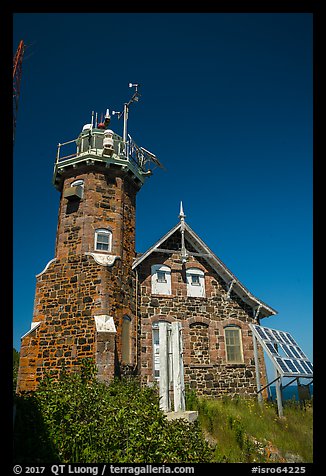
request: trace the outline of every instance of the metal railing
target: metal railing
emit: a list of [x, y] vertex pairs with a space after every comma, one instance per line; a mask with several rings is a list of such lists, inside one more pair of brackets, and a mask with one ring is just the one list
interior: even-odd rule
[[[58, 144], [56, 159], [56, 163], [59, 164], [71, 159], [76, 158], [85, 154], [90, 153], [100, 156], [103, 156], [103, 133], [91, 132], [86, 134], [82, 134], [77, 138], [73, 140]], [[119, 136], [115, 135], [113, 139], [113, 153], [117, 155], [121, 158], [127, 160], [125, 152], [125, 146], [122, 140]], [[64, 147], [64, 155], [61, 154]]]
[[[73, 159], [82, 158], [89, 154], [97, 156], [106, 161], [110, 157], [114, 156], [120, 160], [129, 162], [143, 174], [151, 174], [149, 167], [150, 163], [163, 168], [156, 156], [147, 150], [137, 145], [128, 133], [126, 144], [120, 135], [113, 134], [113, 150], [112, 154], [107, 153], [103, 153], [105, 149], [103, 148], [104, 130], [93, 130], [83, 131], [76, 139], [58, 144], [56, 160], [56, 167], [64, 164]], [[64, 155], [61, 156], [63, 146], [65, 149]]]

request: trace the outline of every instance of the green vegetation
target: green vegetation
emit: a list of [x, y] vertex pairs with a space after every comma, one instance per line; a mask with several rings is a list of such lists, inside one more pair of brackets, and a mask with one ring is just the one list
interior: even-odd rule
[[14, 443], [15, 463], [21, 464], [62, 463], [99, 463], [103, 462], [122, 463], [159, 463], [210, 462], [213, 452], [203, 437], [199, 425], [189, 423], [184, 420], [169, 421], [159, 407], [159, 400], [155, 389], [141, 387], [136, 379], [118, 380], [109, 385], [98, 382], [95, 376], [95, 369], [91, 361], [85, 361], [81, 373], [70, 373], [62, 372], [60, 379], [56, 382], [47, 377], [32, 395], [15, 397], [17, 409], [14, 433]]
[[[287, 402], [284, 407], [284, 418], [278, 418], [276, 404], [264, 402], [261, 407], [256, 399], [232, 398], [210, 399], [198, 398], [192, 390], [186, 393], [187, 409], [199, 411], [199, 420], [193, 424], [182, 420], [168, 421], [160, 407], [156, 388], [141, 387], [136, 378], [115, 380], [109, 386], [97, 381], [94, 363], [89, 360], [85, 360], [79, 373], [67, 373], [63, 370], [58, 382], [48, 377], [42, 381], [37, 391], [28, 395], [15, 396], [16, 416], [14, 431], [14, 452], [16, 464], [67, 463], [99, 463], [103, 462], [124, 463], [267, 462], [312, 462], [312, 426], [313, 412], [312, 403], [307, 402], [303, 408], [295, 401]], [[14, 369], [20, 356], [14, 349]]]
[[295, 401], [286, 402], [284, 406], [284, 418], [280, 419], [277, 414], [277, 407], [272, 403], [265, 402], [261, 408], [256, 399], [235, 398], [209, 399], [197, 398], [193, 392], [189, 392], [187, 400], [189, 409], [195, 409], [199, 411], [199, 420], [208, 440], [215, 444], [214, 462], [284, 462], [290, 460], [294, 462], [312, 462], [312, 447], [313, 411], [312, 404], [307, 402], [303, 408], [299, 403]]

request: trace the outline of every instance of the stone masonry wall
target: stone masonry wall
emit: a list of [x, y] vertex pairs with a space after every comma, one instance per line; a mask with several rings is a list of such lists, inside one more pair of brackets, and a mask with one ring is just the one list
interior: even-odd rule
[[[134, 248], [135, 238], [135, 200], [136, 190], [128, 179], [123, 174], [110, 171], [102, 171], [96, 168], [89, 170], [87, 174], [77, 170], [64, 182], [63, 191], [74, 180], [82, 178], [85, 184], [83, 199], [76, 203], [68, 201], [61, 195], [56, 246], [56, 256], [37, 277], [33, 321], [42, 324], [22, 339], [20, 364], [17, 390], [22, 391], [34, 390], [47, 371], [57, 376], [63, 365], [69, 370], [77, 370], [82, 358], [93, 358], [98, 364], [101, 379], [108, 380], [121, 369], [121, 335], [123, 316], [128, 316], [131, 320], [130, 333], [131, 358], [128, 366], [133, 366], [135, 362], [136, 324], [135, 317], [135, 291], [131, 267], [135, 254]], [[108, 227], [112, 230], [113, 244], [112, 250], [108, 255], [116, 256], [114, 264], [108, 266], [97, 263], [93, 256], [84, 253], [94, 252], [94, 229]], [[94, 318], [98, 315], [113, 316], [116, 329], [116, 335], [105, 332], [97, 332]]]
[[[94, 166], [86, 168], [84, 167], [78, 168], [71, 172], [64, 182], [59, 209], [55, 257], [62, 257], [94, 251], [94, 235], [96, 228], [108, 228], [112, 231], [113, 243], [111, 254], [121, 256], [122, 260], [131, 267], [135, 252], [135, 205], [137, 189], [124, 173], [111, 167], [109, 170], [99, 166]], [[84, 195], [81, 200], [69, 201], [63, 197], [63, 192], [70, 187], [75, 180], [84, 180]]]
[[[255, 364], [253, 350], [252, 334], [248, 324], [254, 321], [251, 308], [232, 292], [228, 299], [226, 286], [223, 281], [207, 264], [202, 258], [187, 260], [186, 268], [197, 267], [204, 271], [205, 279], [206, 297], [187, 297], [185, 274], [178, 254], [169, 255], [156, 252], [149, 256], [138, 268], [141, 293], [141, 304], [140, 309], [141, 315], [140, 370], [144, 383], [150, 384], [154, 382], [152, 324], [161, 320], [171, 322], [178, 320], [182, 322], [182, 329], [185, 384], [196, 390], [199, 395], [215, 396], [240, 394], [254, 396], [256, 389]], [[164, 264], [171, 267], [172, 296], [155, 295], [151, 294], [151, 264]], [[227, 363], [224, 330], [226, 325], [237, 325], [241, 330], [243, 354], [243, 363]], [[260, 374], [262, 386], [266, 384], [266, 376], [262, 348], [259, 352], [261, 370]], [[177, 243], [179, 240], [172, 236], [169, 241], [160, 247], [169, 249], [173, 249], [173, 242]], [[187, 243], [187, 250], [192, 247]]]

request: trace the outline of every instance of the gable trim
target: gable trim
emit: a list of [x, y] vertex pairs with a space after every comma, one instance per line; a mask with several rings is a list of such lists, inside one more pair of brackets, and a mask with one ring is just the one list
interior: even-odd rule
[[[225, 282], [228, 286], [232, 281], [232, 292], [235, 292], [241, 299], [252, 307], [253, 311], [253, 317], [257, 319], [277, 314], [277, 311], [272, 308], [259, 299], [254, 296], [236, 277], [226, 266], [210, 249], [191, 228], [187, 223], [183, 222], [184, 230], [186, 234], [186, 238], [190, 243]], [[135, 260], [132, 266], [132, 269], [136, 269], [143, 261], [160, 247], [162, 243], [175, 233], [177, 230], [181, 229], [181, 222], [175, 226], [144, 253]], [[178, 251], [170, 250], [166, 250], [166, 252], [176, 253]], [[190, 251], [188, 255], [193, 255]], [[259, 310], [259, 316], [257, 310]]]

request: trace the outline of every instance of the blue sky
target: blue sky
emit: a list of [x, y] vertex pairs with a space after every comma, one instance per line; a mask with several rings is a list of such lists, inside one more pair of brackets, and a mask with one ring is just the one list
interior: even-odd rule
[[[167, 170], [157, 169], [138, 194], [136, 222], [136, 250], [142, 253], [178, 222], [180, 199], [183, 203], [187, 222], [225, 264], [252, 293], [278, 311], [277, 315], [262, 321], [262, 325], [290, 332], [311, 359], [313, 350], [312, 271], [312, 171], [313, 165], [312, 130], [312, 31], [313, 15], [309, 13], [56, 13], [40, 14], [14, 14], [13, 55], [21, 38], [28, 46], [25, 53], [14, 152], [14, 340], [13, 345], [19, 351], [21, 337], [29, 328], [32, 319], [36, 277], [54, 256], [59, 194], [51, 184], [57, 144], [76, 138], [84, 124], [90, 122], [92, 111], [120, 110], [133, 94], [128, 82], [140, 82], [141, 100], [130, 109], [129, 131], [136, 143], [155, 153]], [[109, 127], [122, 136], [122, 122], [114, 116]]]

